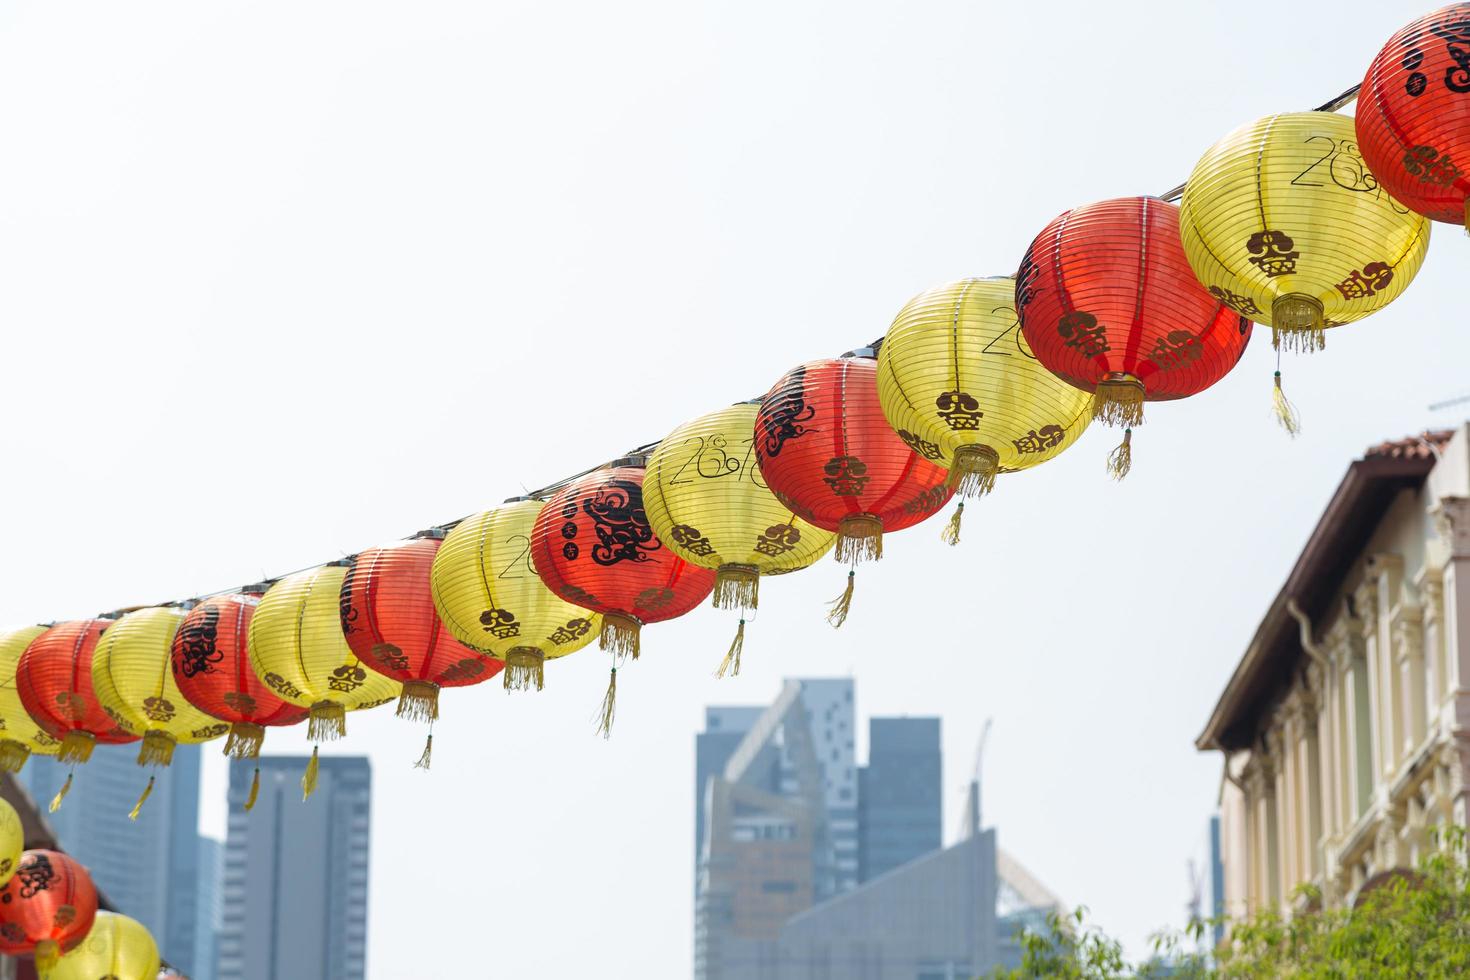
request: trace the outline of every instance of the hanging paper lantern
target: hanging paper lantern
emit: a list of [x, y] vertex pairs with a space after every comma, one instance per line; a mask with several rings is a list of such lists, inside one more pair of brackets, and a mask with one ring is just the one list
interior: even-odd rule
[[[947, 471], [906, 444], [889, 425], [879, 403], [876, 361], [864, 355], [809, 362], [792, 370], [774, 385], [759, 407], [755, 423], [755, 452], [761, 474], [773, 495], [792, 513], [814, 526], [836, 534], [835, 558], [850, 565], [881, 558], [883, 534], [909, 527], [936, 513], [952, 497]], [[838, 626], [845, 620], [853, 594], [854, 573], [849, 571], [846, 590], [833, 607], [831, 622]]]
[[[644, 502], [651, 529], [665, 547], [691, 564], [717, 571], [712, 601], [716, 608], [751, 610], [758, 607], [760, 576], [785, 573], [808, 567], [834, 546], [835, 535], [797, 517], [774, 496], [765, 482], [755, 457], [755, 426], [759, 403], [749, 401], [706, 415], [676, 428], [650, 455], [644, 485]], [[742, 617], [736, 636], [719, 672], [738, 671], [746, 619]]]
[[147, 928], [135, 920], [123, 915], [99, 909], [91, 929], [82, 942], [60, 959], [45, 980], [159, 980], [160, 956], [156, 942]]
[[1388, 196], [1359, 154], [1352, 120], [1327, 111], [1273, 115], [1241, 127], [1214, 145], [1199, 161], [1187, 182], [1181, 203], [1180, 225], [1184, 248], [1196, 276], [1215, 298], [1252, 320], [1271, 326], [1274, 347], [1306, 351], [1324, 347], [1324, 329], [1357, 320], [1385, 306], [1408, 286], [1422, 263], [1429, 240], [1429, 223]]
[[0, 632], [0, 771], [19, 772], [32, 752], [54, 756], [60, 743], [31, 718], [21, 703], [16, 681], [16, 672], [21, 657], [31, 642], [47, 630], [45, 626], [33, 626]]
[[[281, 578], [263, 595], [248, 628], [249, 661], [256, 674], [281, 700], [308, 709], [308, 738], [314, 742], [342, 738], [346, 732], [346, 712], [380, 706], [396, 699], [401, 685], [385, 676], [367, 669], [349, 646], [341, 630], [340, 591], [347, 574], [345, 563], [334, 563]], [[318, 750], [315, 746], [302, 782], [304, 798], [314, 791], [319, 770]]]
[[[925, 458], [948, 468], [950, 486], [962, 497], [975, 497], [990, 492], [997, 474], [1022, 470], [1055, 457], [1076, 441], [1092, 419], [1092, 396], [1046, 370], [1026, 343], [1015, 309], [1015, 280], [1005, 277], [962, 280], [929, 290], [912, 299], [896, 317], [879, 350], [877, 371], [878, 397], [888, 422], [908, 446]], [[962, 500], [944, 535], [952, 543], [957, 543]]]
[[80, 944], [92, 928], [97, 911], [97, 891], [86, 869], [66, 854], [48, 850], [24, 851], [14, 876], [0, 890], [0, 953], [13, 956], [34, 955], [37, 969], [43, 976], [56, 965], [62, 954]]
[[309, 709], [280, 699], [254, 672], [249, 659], [248, 630], [260, 601], [260, 594], [251, 592], [206, 598], [187, 613], [171, 645], [173, 678], [184, 698], [201, 711], [230, 725], [223, 753], [230, 758], [257, 758], [268, 727], [282, 727], [297, 724], [307, 717]]
[[1045, 368], [1093, 396], [1093, 418], [1127, 428], [1124, 442], [1110, 459], [1110, 473], [1121, 479], [1131, 463], [1130, 428], [1142, 424], [1144, 401], [1178, 399], [1202, 392], [1224, 376], [1239, 360], [1250, 337], [1250, 324], [1225, 302], [1205, 292], [1194, 277], [1180, 244], [1178, 208], [1155, 197], [1131, 197], [1104, 201], [1065, 212], [1048, 224], [1027, 249], [1016, 282], [1016, 305], [1025, 341]]
[[1354, 121], [1356, 139], [1367, 167], [1394, 199], [1416, 212], [1433, 220], [1470, 226], [1470, 86], [1470, 3], [1455, 3], [1416, 19], [1391, 37], [1369, 67], [1359, 92]]
[[93, 685], [92, 663], [98, 640], [111, 624], [111, 620], [95, 619], [60, 623], [47, 629], [30, 643], [15, 669], [17, 690], [25, 710], [49, 735], [60, 740], [56, 758], [63, 763], [86, 763], [95, 744], [118, 744], [136, 741], [140, 737], [109, 716], [99, 703]]
[[[713, 590], [715, 572], [688, 563], [663, 546], [650, 527], [643, 502], [644, 456], [618, 460], [612, 467], [582, 476], [555, 493], [542, 509], [532, 531], [532, 560], [543, 582], [560, 597], [601, 614], [600, 646], [616, 655], [639, 656], [641, 625], [676, 618], [700, 604]], [[616, 666], [614, 662], [600, 717], [599, 732], [609, 735], [615, 706]]]
[[[397, 710], [398, 717], [431, 722], [438, 718], [439, 688], [477, 684], [499, 674], [503, 663], [461, 645], [443, 625], [434, 607], [430, 587], [431, 568], [442, 541], [442, 532], [427, 532], [417, 538], [381, 548], [370, 549], [357, 556], [342, 585], [340, 596], [341, 626], [350, 648], [366, 666], [402, 684]], [[417, 766], [429, 768], [432, 744], [432, 733]]]
[[0, 798], [0, 886], [9, 881], [16, 871], [24, 848], [24, 831], [19, 814], [7, 800]]
[[543, 503], [525, 497], [508, 500], [502, 507], [466, 518], [451, 530], [433, 560], [430, 579], [432, 599], [439, 616], [455, 638], [469, 648], [505, 662], [504, 685], [507, 690], [543, 687], [545, 661], [578, 651], [597, 637], [602, 617], [553, 593], [539, 577], [532, 555], [532, 530]]

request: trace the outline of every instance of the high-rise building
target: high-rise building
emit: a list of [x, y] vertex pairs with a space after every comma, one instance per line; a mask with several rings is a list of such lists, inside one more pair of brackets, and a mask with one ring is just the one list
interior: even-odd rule
[[[140, 768], [136, 762], [138, 747], [134, 745], [97, 745], [88, 763], [75, 767], [75, 780], [60, 809], [47, 815], [59, 843], [87, 867], [117, 910], [142, 922], [157, 940], [163, 957], [193, 978], [201, 975], [196, 956], [196, 935], [205, 924], [196, 924], [200, 869], [198, 821], [201, 745], [178, 745], [170, 766], [156, 770]], [[47, 757], [34, 757], [20, 775], [32, 797], [44, 808], [62, 786], [70, 770]], [[136, 822], [127, 818], [151, 775], [156, 783]]]
[[218, 980], [272, 980], [289, 977], [310, 977], [314, 980], [361, 980], [365, 975], [370, 826], [371, 776], [369, 761], [363, 757], [321, 757], [318, 785], [309, 801], [301, 800], [301, 778], [308, 760], [302, 757], [261, 757], [259, 797], [250, 812], [243, 809], [252, 782], [253, 762], [236, 761], [231, 764], [228, 825], [222, 886], [223, 919], [219, 935]]
[[872, 718], [869, 724], [869, 763], [859, 771], [859, 880], [868, 881], [942, 847], [942, 771], [940, 721], [936, 718]]
[[191, 980], [215, 980], [218, 949], [218, 935], [222, 920], [221, 885], [223, 866], [223, 842], [210, 837], [200, 837], [200, 846], [195, 939], [194, 968], [188, 975]]

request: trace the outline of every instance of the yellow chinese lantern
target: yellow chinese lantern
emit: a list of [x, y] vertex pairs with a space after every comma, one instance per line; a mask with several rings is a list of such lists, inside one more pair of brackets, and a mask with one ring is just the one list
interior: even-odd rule
[[[397, 699], [402, 684], [364, 666], [352, 651], [341, 629], [339, 594], [348, 570], [345, 563], [333, 563], [282, 578], [263, 595], [248, 628], [248, 647], [251, 666], [260, 680], [284, 701], [309, 709], [308, 738], [315, 742], [342, 738], [346, 731], [345, 712], [375, 707]], [[302, 783], [304, 799], [315, 789], [318, 770], [318, 750], [315, 746]]]
[[61, 957], [59, 961], [46, 975], [47, 980], [157, 980], [160, 968], [160, 955], [156, 942], [147, 928], [135, 920], [120, 914], [99, 910], [90, 931], [80, 944]]
[[506, 662], [503, 686], [508, 690], [543, 689], [545, 661], [575, 652], [599, 637], [601, 616], [559, 597], [542, 582], [532, 561], [531, 533], [544, 503], [525, 497], [508, 500], [502, 507], [466, 518], [450, 531], [434, 558], [430, 580], [433, 602], [442, 622], [462, 645]]
[[[1024, 339], [1015, 308], [1015, 280], [1009, 277], [969, 278], [930, 289], [911, 300], [899, 313], [885, 337], [878, 354], [878, 395], [887, 421], [913, 451], [949, 469], [949, 485], [964, 499], [990, 493], [997, 474], [1025, 469], [1054, 458], [1078, 439], [1092, 419], [1092, 396], [1056, 376], [1041, 365]], [[963, 499], [944, 532], [945, 541], [957, 544]]]
[[59, 748], [60, 740], [50, 735], [30, 717], [21, 703], [16, 684], [16, 671], [20, 658], [32, 641], [47, 630], [42, 626], [31, 626], [0, 632], [0, 771], [19, 772], [32, 752], [53, 756]]
[[[1197, 277], [1215, 298], [1245, 317], [1271, 327], [1274, 348], [1300, 351], [1323, 349], [1325, 329], [1358, 320], [1382, 308], [1406, 289], [1422, 264], [1429, 241], [1430, 222], [1392, 199], [1360, 157], [1352, 119], [1328, 111], [1271, 115], [1241, 127], [1214, 145], [1199, 161], [1186, 184], [1181, 203], [1180, 227], [1184, 250]], [[1296, 431], [1295, 414], [1280, 393], [1279, 371], [1276, 378], [1277, 413], [1289, 431]]]
[[[230, 727], [196, 708], [183, 697], [174, 679], [172, 668], [172, 644], [185, 613], [174, 607], [151, 607], [127, 613], [108, 626], [98, 641], [91, 663], [92, 683], [99, 705], [118, 726], [142, 739], [138, 760], [140, 766], [169, 766], [177, 743], [198, 743], [223, 736]], [[155, 782], [151, 777], [130, 817], [136, 819]]]
[[[651, 528], [659, 540], [676, 555], [693, 565], [717, 570], [712, 602], [716, 608], [750, 610], [758, 607], [760, 576], [786, 573], [808, 567], [833, 548], [837, 536], [797, 517], [774, 496], [764, 481], [755, 452], [755, 429], [760, 402], [741, 403], [683, 424], [662, 441], [649, 457], [643, 488], [644, 503]], [[742, 616], [735, 638], [718, 672], [722, 676], [728, 671], [738, 673], [746, 620]]]
[[9, 802], [0, 797], [0, 887], [7, 883], [17, 870], [24, 847], [24, 832], [20, 818], [17, 812]]

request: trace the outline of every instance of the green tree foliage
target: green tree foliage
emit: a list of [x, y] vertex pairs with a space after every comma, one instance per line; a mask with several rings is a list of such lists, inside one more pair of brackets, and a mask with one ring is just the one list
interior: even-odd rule
[[1120, 943], [1089, 924], [1082, 908], [1067, 917], [1051, 916], [1046, 933], [1025, 932], [1020, 936], [1023, 958], [1020, 968], [992, 972], [994, 980], [1057, 978], [1064, 980], [1149, 980], [1170, 977], [1186, 980], [1276, 980], [1356, 980], [1369, 977], [1385, 980], [1433, 980], [1470, 977], [1470, 874], [1464, 829], [1446, 833], [1440, 847], [1422, 862], [1417, 873], [1391, 876], [1380, 886], [1361, 893], [1354, 908], [1320, 910], [1320, 896], [1306, 888], [1296, 896], [1307, 909], [1287, 917], [1272, 909], [1230, 924], [1229, 937], [1212, 958], [1194, 952], [1211, 923], [1196, 922], [1185, 932], [1157, 936], [1151, 959], [1134, 965], [1126, 960]]

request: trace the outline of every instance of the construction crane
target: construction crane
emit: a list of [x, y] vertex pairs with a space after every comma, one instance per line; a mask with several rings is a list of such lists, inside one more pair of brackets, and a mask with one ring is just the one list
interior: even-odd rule
[[968, 785], [965, 812], [961, 822], [961, 832], [964, 837], [971, 837], [979, 834], [981, 827], [981, 785], [984, 753], [993, 719], [988, 717], [984, 723], [977, 747], [972, 772], [972, 778]]
[[1470, 402], [1470, 394], [1467, 394], [1431, 404], [1427, 407], [1431, 411], [1436, 411], [1451, 407], [1465, 403]]

